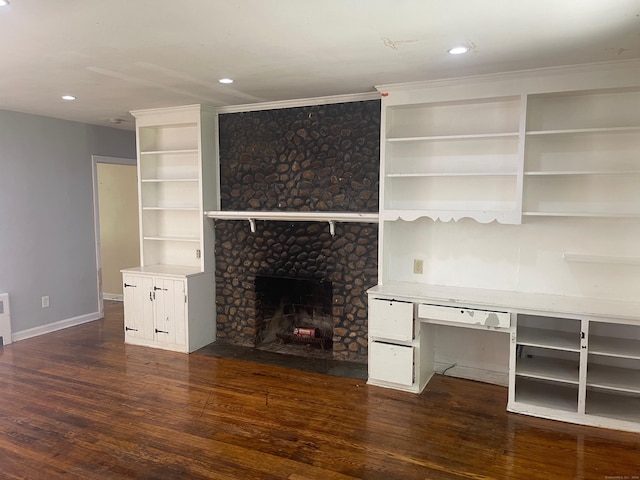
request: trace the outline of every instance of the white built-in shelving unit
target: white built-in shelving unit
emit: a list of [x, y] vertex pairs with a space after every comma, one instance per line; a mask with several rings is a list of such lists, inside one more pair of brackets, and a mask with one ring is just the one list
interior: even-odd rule
[[612, 89], [577, 91], [532, 95], [528, 99], [526, 134], [524, 215], [614, 218], [640, 218], [640, 157], [640, 88], [618, 88]]
[[199, 105], [135, 111], [138, 154], [141, 265], [123, 270], [125, 311], [125, 340], [129, 343], [189, 352], [215, 340], [214, 263], [214, 228], [204, 215], [205, 210], [219, 208], [217, 150], [217, 114], [214, 109]]
[[640, 430], [638, 423], [640, 412], [640, 325], [618, 320], [604, 319], [593, 320], [519, 315], [517, 322], [513, 352], [515, 367], [512, 371], [513, 394], [510, 398], [508, 409], [512, 411], [531, 414], [553, 419], [636, 431]]
[[[419, 393], [434, 371], [509, 385], [509, 411], [561, 420], [640, 432], [640, 224], [640, 61], [614, 63], [546, 69], [479, 77], [377, 87], [382, 94], [381, 162], [379, 238], [379, 285], [369, 291], [370, 318], [382, 318], [397, 305], [413, 332], [411, 340], [394, 339], [394, 329], [370, 331], [369, 383]], [[462, 333], [469, 329], [496, 332], [496, 340]], [[413, 316], [404, 311], [406, 302], [413, 306]], [[499, 350], [502, 362], [493, 355]]]
[[520, 218], [520, 196], [522, 181], [522, 170], [519, 166], [519, 146], [521, 115], [521, 96], [514, 96], [460, 101], [399, 105], [391, 105], [383, 110], [384, 124], [382, 139], [384, 152], [381, 173], [382, 212], [386, 220], [412, 220], [421, 217], [445, 220], [470, 217], [483, 222], [497, 220], [507, 223], [518, 223]]
[[138, 160], [141, 214], [141, 252], [143, 265], [181, 265], [198, 268], [202, 271], [213, 271], [212, 247], [206, 255], [207, 248], [213, 235], [209, 223], [203, 220], [203, 211], [218, 207], [216, 154], [217, 116], [212, 109], [196, 105], [192, 106], [132, 112], [137, 120]]

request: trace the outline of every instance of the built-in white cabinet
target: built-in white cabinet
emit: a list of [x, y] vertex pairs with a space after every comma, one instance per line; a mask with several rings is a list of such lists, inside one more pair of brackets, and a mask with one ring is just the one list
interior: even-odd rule
[[512, 363], [508, 410], [552, 419], [640, 432], [640, 325], [621, 320], [585, 318], [581, 319], [528, 315], [518, 315], [512, 343]]
[[132, 111], [136, 120], [139, 202], [141, 266], [123, 270], [125, 314], [125, 342], [189, 352], [215, 340], [214, 231], [213, 223], [206, 219], [204, 211], [219, 209], [217, 134], [217, 114], [214, 109], [200, 105]]
[[[213, 320], [213, 274], [195, 271], [186, 275], [181, 272], [172, 272], [170, 268], [156, 268], [135, 268], [123, 270], [124, 292], [124, 323], [126, 343], [184, 352], [191, 352], [214, 341], [216, 329]], [[201, 297], [206, 295], [209, 290], [209, 302], [192, 302], [192, 297]]]

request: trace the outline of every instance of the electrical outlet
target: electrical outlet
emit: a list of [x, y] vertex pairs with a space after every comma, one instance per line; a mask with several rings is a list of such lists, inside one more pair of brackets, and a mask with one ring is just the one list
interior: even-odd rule
[[49, 307], [50, 303], [49, 302], [49, 296], [42, 296], [42, 308], [45, 308]]
[[416, 274], [422, 274], [423, 272], [423, 260], [421, 259], [414, 259], [413, 266], [413, 273]]

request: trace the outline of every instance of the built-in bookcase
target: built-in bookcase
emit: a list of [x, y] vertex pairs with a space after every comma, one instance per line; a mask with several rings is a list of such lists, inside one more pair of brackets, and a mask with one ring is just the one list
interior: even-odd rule
[[141, 265], [123, 270], [125, 314], [125, 339], [127, 343], [186, 352], [191, 352], [215, 340], [216, 331], [215, 316], [214, 250], [215, 242], [213, 225], [204, 215], [205, 210], [219, 210], [217, 140], [217, 114], [214, 109], [198, 105], [167, 108], [131, 112], [136, 119], [138, 162]]
[[198, 268], [202, 271], [213, 271], [213, 233], [211, 223], [204, 219], [204, 210], [218, 209], [217, 190], [217, 147], [215, 137], [217, 133], [217, 117], [215, 112], [203, 106], [192, 106], [134, 112], [137, 122], [142, 265], [179, 265]]
[[522, 178], [519, 157], [519, 143], [522, 100], [520, 96], [463, 101], [427, 103], [415, 105], [390, 106], [385, 111], [383, 178], [382, 202], [385, 219], [394, 220], [400, 218], [411, 220], [421, 217], [445, 220], [469, 217], [483, 222], [497, 220], [507, 223], [519, 223], [521, 186]]
[[[509, 410], [556, 419], [640, 431], [640, 364], [637, 335], [640, 328], [640, 63], [636, 61], [542, 70], [410, 84], [380, 86], [382, 105], [379, 252], [379, 283], [374, 294], [388, 299], [403, 291], [405, 300], [437, 306], [452, 305], [508, 312], [518, 317], [517, 328], [511, 335]], [[447, 358], [462, 358], [477, 344], [460, 342], [460, 353], [452, 352]]]
[[640, 107], [640, 89], [618, 89], [583, 91], [532, 95], [528, 98], [525, 166], [524, 215], [640, 218]]

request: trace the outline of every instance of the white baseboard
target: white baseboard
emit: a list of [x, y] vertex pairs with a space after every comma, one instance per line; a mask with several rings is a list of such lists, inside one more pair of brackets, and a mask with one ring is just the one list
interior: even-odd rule
[[115, 294], [103, 293], [103, 300], [107, 300], [118, 301], [122, 302], [123, 300], [123, 294]]
[[446, 370], [445, 375], [460, 378], [484, 382], [504, 386], [508, 386], [508, 372], [496, 371], [461, 365], [457, 365], [449, 369], [447, 368], [452, 366], [450, 363], [435, 362], [434, 366], [436, 373], [442, 373]]
[[12, 341], [16, 342], [22, 340], [42, 335], [82, 324], [102, 318], [98, 312], [88, 314], [63, 320], [49, 324], [13, 333], [12, 336]]

